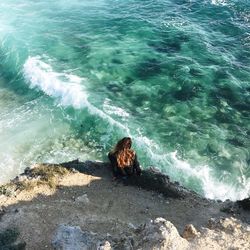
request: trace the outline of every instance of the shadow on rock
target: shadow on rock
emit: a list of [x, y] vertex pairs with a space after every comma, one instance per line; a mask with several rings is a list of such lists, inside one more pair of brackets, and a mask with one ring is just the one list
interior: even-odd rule
[[[154, 191], [158, 192], [162, 194], [166, 197], [169, 197], [178, 199], [192, 196], [198, 199], [204, 199], [194, 192], [187, 189], [182, 186], [177, 182], [172, 182], [168, 176], [161, 173], [156, 169], [154, 168], [150, 168], [146, 170], [142, 170], [142, 174], [139, 176], [132, 176], [125, 179], [117, 179], [122, 182], [126, 185], [130, 185], [145, 189], [150, 191]], [[109, 163], [97, 162], [90, 161], [80, 162], [77, 160], [75, 160], [71, 162], [61, 163], [60, 165], [68, 169], [74, 169], [82, 173], [90, 175], [99, 176], [111, 176], [111, 167]]]

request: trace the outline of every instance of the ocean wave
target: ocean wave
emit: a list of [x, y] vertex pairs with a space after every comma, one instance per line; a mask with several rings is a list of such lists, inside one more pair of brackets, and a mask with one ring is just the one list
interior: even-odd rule
[[195, 177], [201, 181], [205, 197], [212, 199], [219, 199], [223, 201], [229, 199], [234, 201], [248, 197], [250, 194], [250, 179], [246, 180], [244, 183], [240, 183], [242, 187], [238, 187], [235, 185], [231, 185], [224, 183], [220, 181], [213, 177], [211, 168], [209, 166], [193, 167], [188, 163], [177, 158], [177, 151], [170, 154], [174, 162], [175, 167], [183, 171], [186, 175], [190, 177], [190, 176]]
[[[205, 165], [199, 166], [200, 165], [193, 166], [187, 162], [183, 160], [178, 159], [177, 155], [178, 153], [177, 151], [173, 152], [160, 154], [156, 153], [159, 149], [159, 145], [153, 141], [144, 136], [140, 136], [135, 139], [136, 145], [146, 152], [151, 158], [152, 162], [157, 163], [154, 167], [158, 168], [162, 172], [169, 175], [176, 180], [181, 180], [181, 183], [186, 186], [190, 186], [188, 182], [191, 179], [197, 179], [200, 183], [202, 188], [203, 194], [206, 198], [212, 199], [216, 199], [224, 201], [228, 199], [233, 201], [240, 200], [246, 198], [250, 196], [250, 179], [242, 178], [238, 182], [237, 184], [229, 184], [222, 181], [213, 176], [213, 170], [209, 166]], [[163, 166], [161, 167], [157, 167], [156, 166]]]
[[77, 76], [64, 73], [58, 73], [54, 71], [50, 65], [42, 61], [40, 57], [29, 57], [23, 67], [23, 74], [30, 88], [37, 88], [58, 101], [61, 105], [74, 107], [76, 109], [80, 109], [87, 108], [90, 114], [95, 115], [105, 120], [111, 125], [119, 128], [124, 133], [133, 138], [135, 145], [140, 151], [145, 153], [150, 160], [149, 161], [158, 166], [162, 172], [168, 174], [173, 178], [177, 180], [181, 180], [182, 184], [189, 186], [188, 183], [190, 178], [198, 180], [201, 184], [205, 197], [212, 199], [217, 199], [224, 200], [229, 199], [234, 200], [246, 198], [249, 194], [250, 186], [250, 181], [249, 179], [242, 183], [242, 187], [226, 184], [216, 179], [213, 175], [212, 169], [208, 166], [193, 166], [188, 163], [177, 158], [177, 152], [165, 153], [156, 153], [162, 151], [160, 145], [142, 134], [139, 129], [131, 131], [126, 124], [127, 123], [122, 124], [111, 117], [110, 115], [116, 115], [123, 118], [128, 118], [130, 114], [118, 107], [112, 106], [108, 100], [103, 105], [105, 112], [99, 109], [89, 102], [89, 97], [84, 88], [83, 83], [87, 80]]
[[77, 109], [79, 109], [83, 107], [88, 106], [87, 95], [84, 90], [82, 85], [79, 84], [85, 79], [73, 75], [54, 72], [50, 65], [41, 61], [39, 57], [29, 57], [25, 63], [23, 67], [24, 76], [26, 80], [29, 84], [30, 88], [37, 88], [41, 90], [48, 95], [57, 99], [60, 99], [60, 103], [65, 106], [72, 106]]
[[40, 57], [29, 57], [25, 63], [23, 67], [23, 71], [24, 77], [31, 88], [36, 88], [42, 91], [49, 96], [58, 100], [61, 105], [66, 106], [71, 106], [77, 109], [87, 108], [90, 114], [99, 116], [110, 123], [108, 124], [114, 125], [118, 127], [127, 131], [127, 127], [123, 125], [115, 120], [110, 116], [101, 110], [97, 108], [88, 101], [88, 95], [84, 89], [83, 84], [86, 79], [71, 74], [54, 72], [50, 65], [42, 61]]

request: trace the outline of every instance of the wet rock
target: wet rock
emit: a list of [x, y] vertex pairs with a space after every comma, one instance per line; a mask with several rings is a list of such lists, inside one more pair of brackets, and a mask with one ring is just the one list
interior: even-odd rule
[[31, 167], [26, 167], [24, 171], [24, 173], [25, 175], [29, 175], [32, 169]]
[[222, 212], [230, 214], [235, 214], [237, 210], [235, 206], [234, 205], [234, 204], [229, 205], [231, 204], [227, 204], [223, 206], [220, 210]]
[[110, 89], [110, 91], [115, 93], [120, 92], [121, 92], [123, 88], [122, 87], [121, 83], [117, 82], [109, 82], [106, 86], [109, 91]]
[[241, 207], [246, 210], [249, 210], [250, 212], [250, 198], [247, 198], [239, 201], [237, 201], [237, 204]]
[[185, 85], [179, 90], [178, 90], [173, 94], [174, 98], [180, 101], [187, 101], [192, 99], [198, 96], [199, 92], [201, 87], [197, 85], [198, 86], [190, 85]]

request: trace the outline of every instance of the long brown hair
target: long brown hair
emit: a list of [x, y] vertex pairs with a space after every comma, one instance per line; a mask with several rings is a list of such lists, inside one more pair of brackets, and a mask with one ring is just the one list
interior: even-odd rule
[[135, 158], [135, 154], [134, 150], [131, 149], [132, 143], [132, 141], [130, 137], [125, 137], [118, 141], [118, 142], [115, 147], [112, 151], [116, 156], [118, 167], [123, 168], [129, 166], [131, 166]]

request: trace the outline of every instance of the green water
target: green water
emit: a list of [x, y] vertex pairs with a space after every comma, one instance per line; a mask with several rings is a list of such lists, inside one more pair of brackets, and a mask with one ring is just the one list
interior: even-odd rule
[[0, 4], [0, 94], [0, 183], [4, 182], [21, 172], [25, 167], [37, 162], [61, 162], [75, 159], [86, 160], [106, 160], [106, 155], [117, 140], [124, 136], [131, 136], [141, 164], [143, 168], [156, 167], [182, 184], [210, 198], [223, 200], [228, 198], [233, 200], [247, 197], [250, 193], [250, 156], [249, 145], [250, 125], [249, 121], [250, 99], [250, 1], [188, 0], [121, 0], [69, 1], [2, 0]]

